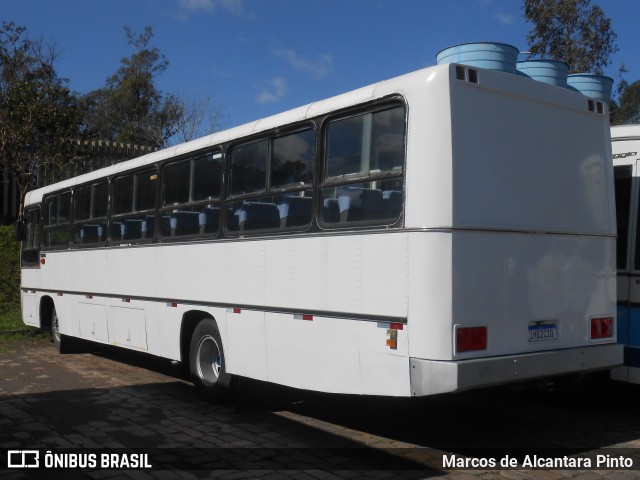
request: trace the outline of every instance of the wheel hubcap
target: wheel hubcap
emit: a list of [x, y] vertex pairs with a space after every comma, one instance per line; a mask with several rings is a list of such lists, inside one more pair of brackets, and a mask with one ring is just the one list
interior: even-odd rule
[[221, 352], [217, 342], [212, 336], [208, 335], [201, 338], [198, 344], [197, 351], [197, 372], [198, 376], [203, 383], [207, 385], [214, 385], [218, 380], [222, 368], [221, 361]]

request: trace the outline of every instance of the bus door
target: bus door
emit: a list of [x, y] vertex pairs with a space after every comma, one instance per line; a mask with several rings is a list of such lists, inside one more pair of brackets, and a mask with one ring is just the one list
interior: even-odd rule
[[638, 205], [639, 185], [637, 173], [640, 166], [640, 161], [636, 162], [633, 158], [631, 163], [614, 162], [615, 193], [617, 228], [617, 252], [616, 256], [617, 270], [617, 341], [625, 345], [624, 358], [624, 366], [614, 370], [611, 377], [619, 380], [640, 382], [640, 252], [636, 252], [639, 245], [637, 232], [638, 226]]

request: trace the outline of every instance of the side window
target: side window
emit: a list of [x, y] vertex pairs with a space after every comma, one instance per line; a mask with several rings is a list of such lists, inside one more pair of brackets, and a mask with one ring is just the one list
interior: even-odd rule
[[266, 230], [303, 229], [311, 223], [313, 208], [313, 184], [316, 135], [314, 129], [305, 129], [268, 139], [237, 146], [231, 150], [231, 165], [230, 198], [226, 205], [227, 231], [241, 233]]
[[268, 152], [268, 143], [266, 140], [238, 146], [231, 151], [231, 162], [230, 177], [231, 185], [230, 194], [234, 196], [266, 191], [266, 187]]
[[163, 237], [179, 237], [193, 235], [202, 235], [215, 236], [219, 230], [220, 208], [220, 197], [222, 181], [222, 156], [220, 152], [213, 153], [168, 164], [163, 168], [162, 179], [162, 196], [160, 216], [160, 232]]
[[[632, 166], [624, 166], [614, 167], [616, 216], [618, 237], [617, 240], [617, 269], [622, 270], [627, 270], [627, 254], [629, 222], [631, 202], [632, 180]], [[636, 254], [636, 265], [638, 262], [638, 254]]]
[[93, 185], [80, 187], [74, 191], [73, 199], [74, 211], [73, 240], [76, 245], [80, 246], [97, 246], [106, 242], [107, 227], [108, 187], [108, 182], [104, 181]]
[[402, 213], [404, 200], [403, 173], [405, 154], [406, 115], [404, 106], [393, 107], [334, 120], [329, 123], [325, 131], [325, 152], [324, 175], [322, 193], [322, 223], [331, 226], [343, 226], [354, 223], [369, 224], [390, 224], [396, 222]]
[[157, 175], [155, 168], [141, 171], [115, 178], [112, 183], [112, 213], [109, 228], [109, 240], [115, 242], [126, 242], [152, 239], [154, 235], [155, 221], [155, 202]]
[[71, 192], [67, 192], [49, 197], [45, 201], [45, 207], [44, 242], [44, 248], [65, 248], [69, 245], [70, 235]]
[[25, 211], [25, 227], [26, 225], [25, 239], [22, 245], [21, 264], [22, 267], [29, 267], [39, 265], [40, 255], [39, 257], [40, 241], [40, 208], [32, 208]]

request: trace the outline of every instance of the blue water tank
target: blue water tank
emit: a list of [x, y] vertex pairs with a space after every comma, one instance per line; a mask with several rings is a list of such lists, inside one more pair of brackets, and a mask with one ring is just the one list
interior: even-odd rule
[[567, 87], [567, 77], [569, 69], [569, 65], [561, 61], [541, 59], [533, 59], [531, 60], [519, 61], [516, 66], [519, 74], [523, 74], [528, 77], [541, 82], [560, 87]]
[[609, 105], [611, 97], [611, 91], [613, 83], [613, 79], [606, 76], [587, 73], [581, 73], [569, 75], [567, 81], [568, 87], [594, 99], [599, 100]]
[[449, 47], [442, 50], [436, 55], [437, 64], [458, 63], [474, 67], [489, 69], [515, 74], [516, 72], [516, 62], [519, 51], [516, 47], [507, 44], [491, 42], [478, 42], [461, 44]]

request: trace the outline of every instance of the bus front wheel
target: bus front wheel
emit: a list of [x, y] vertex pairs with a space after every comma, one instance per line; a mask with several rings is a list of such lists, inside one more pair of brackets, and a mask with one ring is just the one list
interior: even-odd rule
[[191, 338], [189, 355], [190, 365], [190, 371], [196, 388], [208, 399], [215, 402], [225, 401], [229, 398], [232, 382], [232, 376], [226, 372], [226, 367], [223, 347], [219, 331], [215, 320], [206, 317], [198, 323]]

